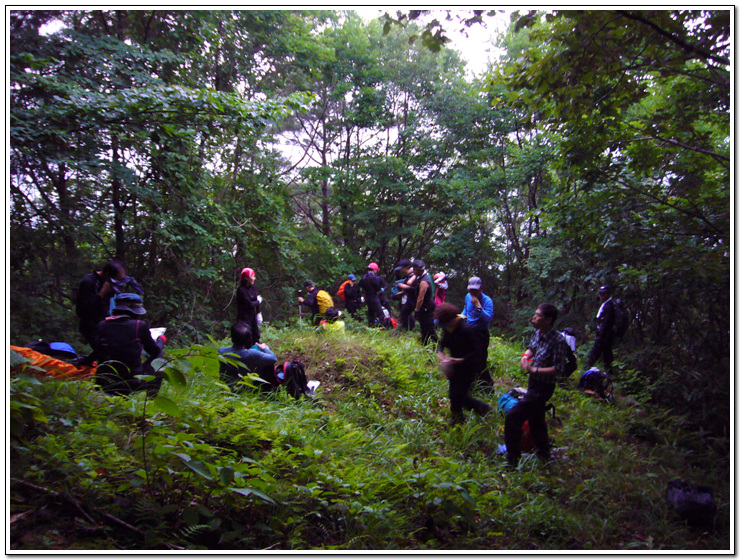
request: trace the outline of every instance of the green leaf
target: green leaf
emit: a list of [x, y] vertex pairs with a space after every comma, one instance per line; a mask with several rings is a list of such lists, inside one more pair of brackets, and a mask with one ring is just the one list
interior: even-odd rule
[[171, 384], [175, 386], [182, 387], [186, 387], [187, 383], [186, 379], [183, 373], [178, 369], [173, 367], [169, 367], [163, 371], [163, 375], [167, 380]]
[[192, 460], [190, 461], [186, 461], [185, 465], [192, 470], [202, 477], [208, 480], [213, 480], [213, 476], [209, 470], [207, 465], [200, 461]]
[[181, 415], [181, 410], [179, 406], [173, 401], [164, 396], [158, 395], [153, 401], [153, 402], [157, 409], [171, 416], [177, 417]]
[[262, 492], [256, 489], [248, 487], [240, 488], [231, 487], [230, 490], [248, 497], [253, 495], [258, 497], [265, 501], [275, 504], [274, 500]]

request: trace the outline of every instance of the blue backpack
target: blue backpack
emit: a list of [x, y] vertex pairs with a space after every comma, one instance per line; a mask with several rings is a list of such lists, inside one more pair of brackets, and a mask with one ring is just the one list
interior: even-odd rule
[[498, 406], [498, 410], [505, 414], [519, 402], [519, 399], [507, 393], [500, 396], [497, 402]]

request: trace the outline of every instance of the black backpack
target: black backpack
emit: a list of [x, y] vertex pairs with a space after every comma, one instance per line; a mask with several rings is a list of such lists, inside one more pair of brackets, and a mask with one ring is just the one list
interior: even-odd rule
[[305, 367], [303, 363], [297, 360], [295, 360], [279, 365], [275, 365], [275, 376], [280, 386], [285, 386], [288, 393], [296, 399], [309, 393], [305, 371]]
[[691, 485], [680, 479], [676, 479], [669, 482], [666, 492], [666, 499], [680, 517], [686, 520], [689, 525], [702, 526], [712, 526], [717, 512], [717, 506], [713, 496], [713, 491], [709, 486]]
[[575, 354], [568, 344], [566, 344], [567, 348], [566, 355], [566, 365], [563, 373], [561, 377], [563, 380], [571, 376], [577, 368], [577, 359]]
[[629, 311], [621, 299], [613, 299], [614, 309], [614, 318], [613, 333], [618, 338], [622, 338], [628, 329], [631, 319]]

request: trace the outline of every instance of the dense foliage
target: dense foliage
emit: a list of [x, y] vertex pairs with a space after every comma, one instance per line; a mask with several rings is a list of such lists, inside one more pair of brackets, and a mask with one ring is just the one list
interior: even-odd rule
[[[444, 46], [449, 29], [436, 18], [425, 26], [418, 10], [367, 23], [351, 12], [306, 11], [10, 10], [9, 71], [10, 343], [22, 345], [39, 338], [68, 341], [84, 353], [72, 300], [81, 277], [117, 254], [126, 261], [129, 274], [143, 282], [149, 322], [166, 327], [176, 348], [223, 337], [235, 315], [236, 278], [242, 266], [254, 267], [268, 325], [282, 327], [296, 314], [295, 294], [307, 277], [330, 289], [374, 260], [388, 276], [399, 257], [423, 258], [431, 271], [445, 270], [450, 280], [449, 300], [461, 304], [468, 276], [479, 275], [495, 303], [494, 332], [508, 340], [521, 340], [534, 304], [548, 299], [562, 310], [560, 325], [574, 327], [585, 350], [591, 339], [596, 287], [609, 282], [629, 307], [634, 320], [616, 355], [624, 392], [643, 396], [687, 419], [706, 446], [729, 455], [731, 347], [730, 90], [730, 10], [606, 10], [515, 13], [500, 42], [506, 53], [481, 79], [467, 76], [460, 55]], [[478, 10], [453, 12], [455, 25], [478, 25], [491, 15]]]
[[[647, 397], [618, 399], [612, 406], [568, 386], [557, 389], [553, 400], [559, 420], [550, 420], [550, 433], [560, 451], [558, 460], [545, 466], [530, 455], [517, 470], [509, 470], [496, 451], [503, 439], [503, 418], [496, 412], [450, 428], [446, 384], [436, 368], [433, 350], [420, 348], [416, 335], [392, 336], [351, 323], [346, 337], [322, 336], [307, 327], [268, 328], [263, 336], [280, 357], [305, 360], [309, 377], [322, 381], [315, 397], [297, 402], [283, 391], [269, 395], [231, 393], [218, 379], [216, 349], [220, 341], [169, 352], [168, 380], [154, 401], [147, 401], [143, 393], [128, 397], [106, 397], [89, 382], [30, 378], [33, 369], [18, 362], [12, 382], [10, 489], [10, 543], [12, 549], [241, 550], [631, 550], [728, 550], [731, 546], [730, 458], [706, 448], [701, 437], [686, 430], [684, 420], [647, 403]], [[676, 478], [712, 486], [719, 510], [713, 529], [686, 526], [664, 500], [667, 482]], [[498, 393], [526, 382], [517, 366], [522, 347], [495, 338], [490, 358]]]

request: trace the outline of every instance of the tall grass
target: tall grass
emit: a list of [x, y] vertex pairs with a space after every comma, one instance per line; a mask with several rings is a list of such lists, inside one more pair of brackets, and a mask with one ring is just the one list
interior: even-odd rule
[[[317, 549], [366, 550], [397, 549], [502, 550], [729, 550], [729, 462], [710, 449], [698, 450], [694, 436], [683, 431], [681, 421], [643, 403], [622, 399], [611, 405], [586, 396], [569, 384], [557, 390], [553, 399], [560, 422], [550, 422], [551, 438], [562, 451], [560, 458], [546, 465], [531, 456], [515, 470], [508, 470], [496, 450], [503, 441], [503, 417], [495, 411], [483, 418], [470, 414], [466, 424], [450, 427], [446, 382], [437, 371], [433, 349], [420, 347], [417, 336], [351, 326], [345, 335], [322, 335], [306, 327], [266, 328], [262, 337], [282, 360], [298, 358], [306, 364], [309, 377], [322, 382], [316, 397], [296, 401], [284, 393], [231, 392], [218, 381], [216, 349], [227, 341], [214, 341], [182, 351], [175, 361], [188, 380], [186, 387], [164, 385], [160, 395], [178, 404], [177, 415], [165, 414], [142, 396], [105, 398], [88, 382], [43, 381], [37, 389], [45, 414], [55, 420], [26, 430], [29, 438], [12, 446], [11, 476], [82, 495], [103, 512], [124, 494], [143, 512], [156, 512], [156, 523], [124, 538], [107, 531], [106, 547], [180, 546], [193, 549]], [[679, 478], [713, 485], [720, 508], [713, 532], [689, 528], [667, 508], [663, 495], [668, 480]], [[489, 354], [492, 374], [497, 383], [495, 394], [479, 393], [475, 396], [491, 402], [510, 387], [527, 384], [517, 365], [522, 348], [494, 337]], [[102, 546], [79, 531], [71, 531], [67, 547]], [[142, 484], [142, 448], [153, 463], [149, 484]], [[144, 520], [131, 513], [126, 522], [141, 528]], [[21, 512], [29, 502], [13, 500], [11, 510]]]

